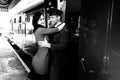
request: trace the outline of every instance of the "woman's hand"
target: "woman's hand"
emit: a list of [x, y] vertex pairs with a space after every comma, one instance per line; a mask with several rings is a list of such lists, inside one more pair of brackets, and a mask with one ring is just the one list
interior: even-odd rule
[[62, 23], [61, 25], [57, 27], [59, 30], [60, 31], [64, 28], [65, 24], [66, 23]]

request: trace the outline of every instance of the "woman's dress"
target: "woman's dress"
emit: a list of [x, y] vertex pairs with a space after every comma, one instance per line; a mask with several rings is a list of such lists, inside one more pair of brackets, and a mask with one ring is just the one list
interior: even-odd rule
[[[36, 73], [41, 74], [46, 74], [48, 71], [48, 65], [49, 59], [48, 48], [46, 47], [40, 47], [38, 44], [38, 50], [34, 57], [33, 58], [32, 63], [33, 69]], [[37, 42], [40, 41], [44, 41], [46, 35], [49, 34], [55, 33], [59, 31], [57, 28], [39, 28], [35, 31], [34, 36], [35, 34], [35, 38]]]

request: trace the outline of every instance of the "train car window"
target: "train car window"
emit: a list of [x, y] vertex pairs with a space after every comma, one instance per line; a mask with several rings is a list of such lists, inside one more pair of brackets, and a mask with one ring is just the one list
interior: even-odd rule
[[25, 18], [26, 23], [27, 22], [30, 22], [30, 15], [27, 14]]
[[14, 18], [14, 23], [16, 23], [16, 18]]
[[20, 17], [19, 15], [19, 23], [21, 23], [22, 19], [21, 15]]

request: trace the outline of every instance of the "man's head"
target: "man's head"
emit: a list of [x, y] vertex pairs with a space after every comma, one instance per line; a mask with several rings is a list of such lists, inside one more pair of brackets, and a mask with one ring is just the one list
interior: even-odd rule
[[50, 22], [51, 25], [55, 25], [56, 24], [59, 22], [60, 22], [61, 16], [63, 12], [55, 8], [49, 8], [48, 10]]

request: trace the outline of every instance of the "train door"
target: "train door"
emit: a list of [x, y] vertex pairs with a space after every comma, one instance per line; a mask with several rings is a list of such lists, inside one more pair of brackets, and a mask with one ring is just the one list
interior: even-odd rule
[[111, 28], [110, 43], [109, 58], [109, 63], [108, 74], [108, 78], [107, 76], [108, 80], [119, 80], [120, 78], [120, 65], [119, 60], [120, 62], [120, 49], [119, 51], [120, 45], [120, 41], [119, 43], [120, 37], [119, 39], [120, 33], [120, 29], [119, 24], [120, 26], [119, 22], [120, 24], [119, 16], [120, 18], [120, 4], [119, 6], [120, 2], [119, 0], [112, 0], [113, 7], [112, 14], [113, 12], [112, 17]]
[[[92, 1], [86, 0], [82, 0], [81, 13], [81, 26], [80, 30], [81, 34], [80, 41], [80, 52], [81, 58], [80, 60], [82, 64], [81, 64], [84, 71], [84, 78], [87, 80], [110, 80], [108, 76], [109, 75], [109, 71], [112, 71], [112, 69], [109, 69], [112, 67], [113, 69], [113, 66], [115, 59], [111, 58], [111, 61], [110, 59], [110, 51], [111, 51], [110, 47], [110, 42], [111, 38], [113, 42], [114, 39], [110, 37], [111, 35], [111, 26], [113, 15], [113, 0], [90, 0]], [[110, 62], [112, 61], [113, 62], [112, 64]], [[111, 67], [110, 66], [110, 65], [113, 65]], [[112, 36], [114, 34], [113, 32]]]

